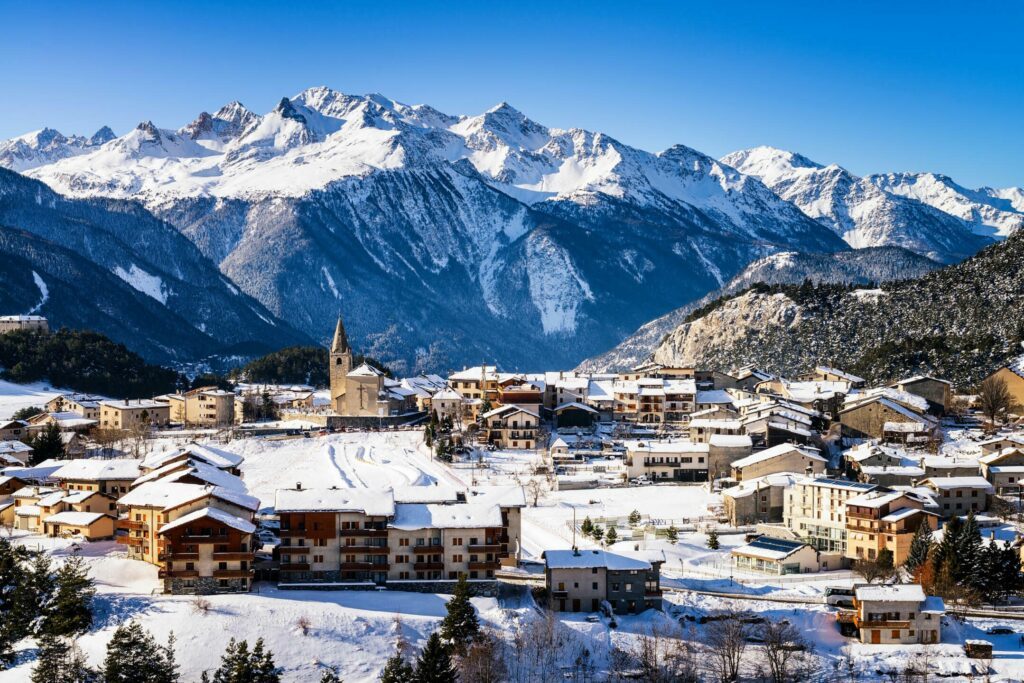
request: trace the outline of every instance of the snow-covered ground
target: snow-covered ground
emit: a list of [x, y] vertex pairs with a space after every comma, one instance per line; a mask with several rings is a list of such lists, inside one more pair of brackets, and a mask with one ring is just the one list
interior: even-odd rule
[[66, 390], [55, 389], [47, 383], [39, 382], [28, 384], [16, 384], [0, 380], [0, 420], [9, 418], [20, 409], [30, 407], [41, 407], [55, 397], [63, 393], [71, 393]]

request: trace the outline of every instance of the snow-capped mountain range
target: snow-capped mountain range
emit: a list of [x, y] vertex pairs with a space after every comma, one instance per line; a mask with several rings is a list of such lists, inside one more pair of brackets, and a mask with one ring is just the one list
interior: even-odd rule
[[[598, 132], [544, 127], [505, 103], [477, 116], [452, 116], [425, 105], [406, 105], [379, 95], [352, 96], [319, 86], [282, 100], [273, 110], [260, 116], [235, 101], [174, 131], [145, 122], [118, 138], [88, 140], [35, 134], [0, 144], [0, 164], [34, 177], [67, 197], [133, 199], [189, 237], [222, 273], [284, 321], [318, 339], [327, 339], [339, 310], [361, 349], [396, 364], [397, 370], [439, 369], [493, 358], [508, 367], [568, 365], [611, 346], [641, 324], [697, 298], [727, 281], [750, 261], [780, 251], [824, 253], [874, 244], [897, 244], [945, 261], [961, 259], [991, 240], [966, 219], [929, 204], [954, 201], [903, 179], [898, 190], [849, 176], [829, 181], [800, 176], [800, 182], [822, 187], [809, 201], [777, 187], [776, 177], [760, 172], [747, 152], [717, 160], [680, 144], [658, 154], [636, 149]], [[1005, 215], [1019, 215], [1020, 190], [988, 191]], [[884, 218], [863, 221], [852, 197], [861, 195], [865, 205], [885, 198]], [[814, 204], [843, 204], [845, 211], [813, 211]], [[1001, 234], [1016, 227], [1005, 217], [990, 233]]]

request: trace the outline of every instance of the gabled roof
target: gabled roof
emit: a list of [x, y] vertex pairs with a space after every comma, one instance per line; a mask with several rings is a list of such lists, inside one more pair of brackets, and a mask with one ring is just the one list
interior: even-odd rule
[[275, 509], [278, 513], [285, 512], [358, 512], [371, 516], [389, 517], [395, 514], [394, 495], [392, 489], [346, 488], [326, 488], [277, 489], [275, 500]]
[[561, 404], [554, 409], [554, 412], [558, 413], [571, 408], [585, 411], [590, 413], [597, 414], [597, 410], [585, 404], [575, 401], [574, 401]]
[[740, 468], [763, 462], [788, 455], [793, 452], [796, 452], [803, 457], [813, 460], [825, 463], [827, 459], [823, 457], [815, 450], [805, 447], [801, 447], [791, 444], [779, 444], [772, 447], [752, 454], [731, 463], [731, 466]]
[[108, 516], [102, 513], [88, 512], [64, 511], [46, 517], [43, 521], [50, 524], [63, 524], [73, 526], [88, 526]]
[[924, 486], [934, 487], [937, 490], [950, 490], [960, 488], [969, 488], [987, 490], [985, 491], [994, 492], [994, 486], [984, 478], [980, 476], [942, 477], [932, 477], [919, 482]]
[[378, 377], [383, 376], [384, 373], [364, 362], [348, 373], [348, 376], [353, 377]]
[[143, 462], [143, 467], [147, 469], [158, 469], [176, 460], [188, 458], [202, 461], [220, 469], [226, 469], [238, 467], [245, 459], [241, 456], [215, 447], [193, 443], [181, 449], [155, 455]]
[[824, 374], [833, 374], [851, 383], [862, 383], [866, 381], [865, 379], [838, 369], [826, 366], [818, 365], [815, 370]]
[[131, 507], [154, 507], [168, 510], [210, 496], [246, 509], [255, 510], [259, 509], [259, 499], [239, 492], [217, 487], [158, 480], [143, 484], [133, 489], [119, 499], [118, 504]]
[[503, 524], [501, 509], [498, 505], [490, 503], [474, 503], [439, 504], [428, 504], [412, 503], [395, 505], [394, 519], [389, 523], [390, 527], [402, 530], [459, 528], [500, 528]]
[[866, 586], [860, 586], [854, 589], [857, 602], [911, 602], [920, 603], [925, 601], [926, 596], [920, 584], [871, 584]]
[[116, 480], [134, 480], [140, 476], [140, 461], [133, 459], [114, 459], [84, 458], [70, 460], [52, 475], [55, 479], [64, 480], [105, 481]]
[[605, 550], [589, 549], [578, 550], [566, 549], [544, 550], [542, 557], [549, 569], [578, 569], [605, 568], [612, 571], [637, 571], [652, 570], [652, 563], [665, 562], [664, 551], [648, 551], [642, 552], [620, 551], [614, 552]]
[[505, 413], [511, 414], [514, 412], [522, 412], [539, 418], [539, 414], [537, 412], [520, 405], [511, 404], [509, 405], [505, 405], [490, 411], [482, 415], [483, 418], [487, 418], [499, 415]]
[[256, 528], [250, 521], [243, 519], [217, 508], [205, 507], [183, 516], [160, 527], [158, 533], [163, 534], [173, 529], [190, 524], [203, 519], [210, 519], [235, 529], [244, 534], [252, 534]]
[[803, 548], [812, 546], [803, 542], [764, 536], [760, 536], [746, 545], [733, 549], [733, 553], [777, 561], [787, 558]]

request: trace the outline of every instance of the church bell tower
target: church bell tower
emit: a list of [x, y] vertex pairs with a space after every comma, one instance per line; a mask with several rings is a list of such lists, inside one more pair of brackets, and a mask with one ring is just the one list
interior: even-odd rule
[[348, 343], [346, 332], [341, 317], [339, 316], [330, 350], [329, 369], [331, 400], [331, 406], [337, 414], [345, 414], [346, 377], [352, 369], [353, 361], [352, 353]]

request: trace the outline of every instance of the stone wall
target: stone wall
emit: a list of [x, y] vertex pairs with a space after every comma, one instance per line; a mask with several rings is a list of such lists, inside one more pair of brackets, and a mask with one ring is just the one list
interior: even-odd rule
[[164, 592], [172, 594], [197, 595], [204, 595], [235, 592], [248, 592], [248, 587], [243, 585], [243, 579], [229, 579], [227, 588], [220, 586], [219, 579], [208, 577], [200, 577], [190, 580], [194, 582], [193, 586], [186, 586], [186, 579], [174, 578], [164, 580]]

